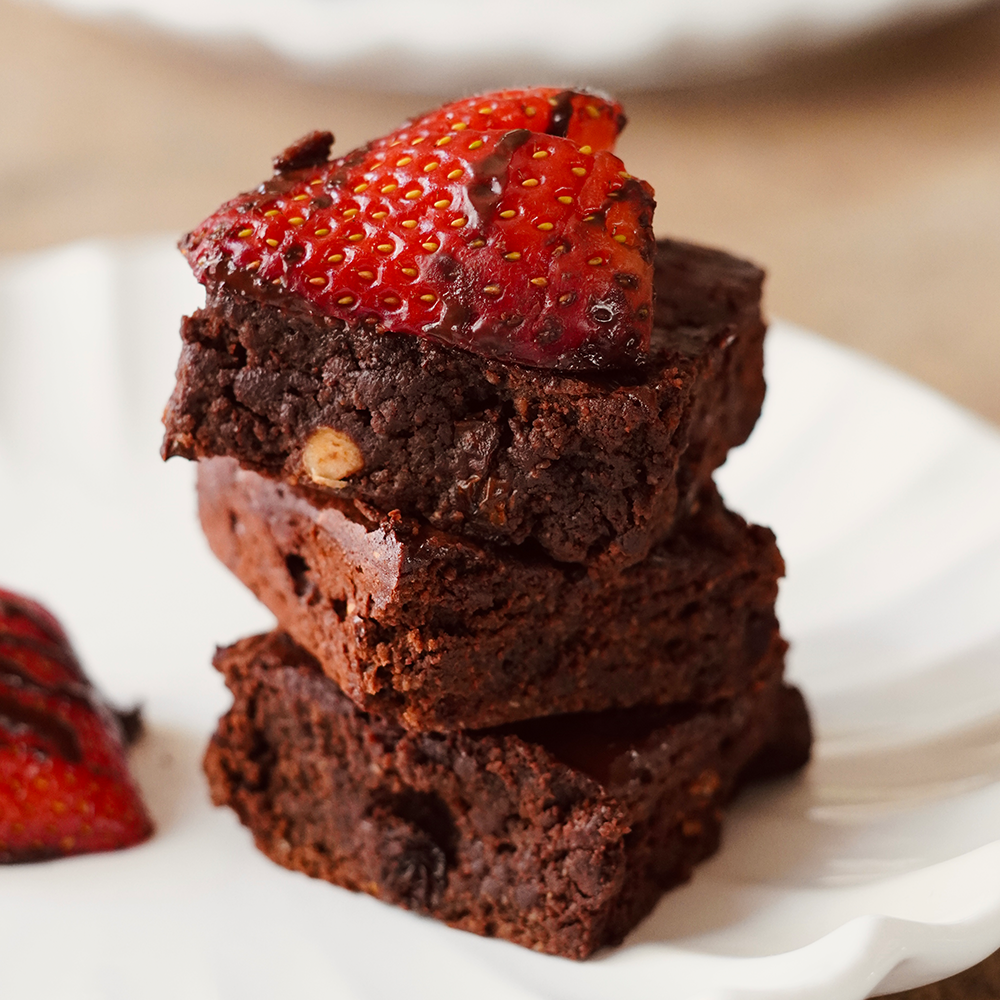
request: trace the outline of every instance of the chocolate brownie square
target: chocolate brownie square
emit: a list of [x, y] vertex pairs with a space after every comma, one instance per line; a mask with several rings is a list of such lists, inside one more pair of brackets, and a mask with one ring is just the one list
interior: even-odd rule
[[178, 381], [165, 414], [164, 457], [233, 456], [246, 468], [292, 485], [316, 498], [339, 496], [422, 519], [443, 530], [506, 545], [534, 543], [559, 561], [591, 563], [600, 558], [623, 567], [643, 559], [735, 446], [748, 437], [763, 401], [762, 346], [765, 328], [759, 311], [762, 271], [722, 252], [666, 240], [659, 242], [655, 264], [655, 324], [648, 363], [640, 370], [608, 372], [599, 377], [526, 368], [370, 325], [352, 326], [319, 314], [292, 297], [267, 302], [251, 299], [227, 285], [209, 285], [206, 307], [183, 321]]
[[217, 654], [215, 661], [234, 695], [234, 706], [220, 722], [204, 761], [215, 804], [231, 806], [252, 833], [259, 848], [277, 863], [440, 919], [454, 926], [554, 954], [578, 959], [619, 941], [654, 906], [662, 891], [689, 878], [694, 865], [717, 848], [722, 808], [747, 775], [786, 773], [804, 764], [810, 752], [809, 722], [800, 694], [782, 683], [779, 657], [769, 678], [727, 700], [700, 707], [647, 708], [540, 719], [498, 729], [445, 734], [411, 732], [359, 710], [320, 670], [316, 661], [281, 632], [243, 640]]
[[327, 674], [361, 707], [413, 729], [452, 730], [496, 725], [534, 716], [625, 707], [646, 702], [705, 701], [734, 694], [756, 677], [769, 649], [782, 644], [773, 610], [783, 563], [771, 533], [726, 510], [715, 489], [707, 490], [697, 506], [642, 563], [622, 571], [560, 563], [523, 549], [498, 547], [438, 531], [395, 513], [387, 516], [357, 501], [332, 498], [311, 504], [288, 487], [240, 468], [231, 458], [199, 462], [199, 506], [203, 527], [214, 552], [276, 616], [280, 625], [318, 658]]

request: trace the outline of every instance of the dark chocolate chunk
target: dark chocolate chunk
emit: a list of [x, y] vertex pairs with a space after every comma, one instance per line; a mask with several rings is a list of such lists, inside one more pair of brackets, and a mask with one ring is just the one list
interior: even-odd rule
[[320, 165], [328, 161], [334, 138], [332, 132], [316, 130], [309, 133], [289, 146], [272, 161], [275, 173], [284, 174]]

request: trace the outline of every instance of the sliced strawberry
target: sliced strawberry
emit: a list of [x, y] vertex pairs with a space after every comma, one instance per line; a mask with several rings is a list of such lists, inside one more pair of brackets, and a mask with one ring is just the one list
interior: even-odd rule
[[[579, 370], [632, 366], [645, 359], [652, 323], [653, 190], [630, 176], [614, 154], [580, 148], [570, 138], [520, 131], [465, 131], [359, 150], [333, 162], [284, 172], [255, 191], [230, 201], [186, 238], [182, 246], [200, 282], [225, 282], [258, 297], [298, 296], [328, 315], [462, 346], [476, 352], [539, 367]], [[309, 162], [330, 137], [316, 132], [309, 143], [294, 146], [294, 163]]]
[[0, 749], [0, 863], [39, 860], [55, 857], [120, 849], [145, 841], [151, 833], [150, 821], [127, 776], [119, 777], [113, 774], [95, 774], [91, 768], [68, 761], [60, 756], [15, 745]]
[[27, 598], [0, 588], [0, 631], [5, 634], [21, 634], [28, 635], [68, 647], [68, 639], [55, 617], [39, 604]]
[[74, 656], [68, 651], [68, 647], [27, 636], [0, 631], [0, 668], [9, 671], [16, 669], [28, 677], [29, 682], [53, 689], [85, 689], [88, 685], [87, 680]]
[[378, 148], [398, 142], [411, 143], [418, 137], [427, 138], [464, 130], [487, 131], [521, 129], [568, 138], [579, 146], [588, 146], [593, 150], [613, 150], [618, 135], [628, 121], [620, 104], [602, 95], [556, 88], [533, 88], [521, 90], [504, 90], [461, 99], [410, 120], [398, 130], [372, 144]]
[[124, 738], [120, 721], [97, 697], [83, 673], [57, 621], [39, 604], [0, 590], [0, 862], [21, 861], [126, 847], [145, 840], [152, 832], [151, 823], [124, 761]]

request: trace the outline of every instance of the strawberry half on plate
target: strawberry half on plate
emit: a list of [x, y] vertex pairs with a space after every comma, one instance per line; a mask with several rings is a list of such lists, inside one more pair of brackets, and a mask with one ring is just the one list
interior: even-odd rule
[[148, 839], [154, 827], [125, 763], [127, 721], [110, 710], [99, 698], [83, 672], [58, 621], [38, 603], [0, 589], [0, 863], [28, 861], [128, 847]]

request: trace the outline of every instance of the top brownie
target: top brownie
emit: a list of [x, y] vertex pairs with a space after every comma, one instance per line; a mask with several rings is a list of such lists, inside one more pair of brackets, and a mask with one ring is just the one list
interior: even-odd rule
[[666, 240], [658, 242], [655, 269], [655, 322], [649, 360], [643, 368], [595, 377], [527, 368], [369, 325], [353, 326], [318, 314], [296, 299], [261, 301], [223, 284], [208, 287], [207, 306], [184, 320], [177, 385], [165, 412], [164, 457], [232, 456], [248, 469], [290, 483], [306, 496], [336, 494], [425, 519], [441, 529], [501, 544], [535, 543], [560, 562], [609, 561], [621, 566], [638, 562], [663, 537], [732, 447], [745, 441], [758, 417], [764, 393], [760, 296], [763, 274], [757, 267], [719, 251]]

